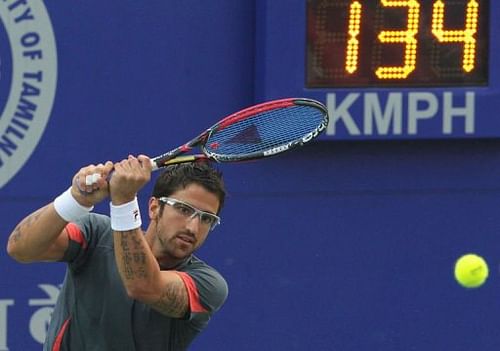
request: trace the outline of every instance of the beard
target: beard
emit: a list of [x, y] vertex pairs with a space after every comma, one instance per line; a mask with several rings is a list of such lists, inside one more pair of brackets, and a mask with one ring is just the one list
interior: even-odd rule
[[198, 244], [194, 233], [187, 231], [178, 231], [171, 235], [167, 235], [167, 231], [163, 230], [160, 226], [156, 226], [156, 236], [159, 244], [159, 251], [160, 256], [164, 256], [166, 258], [177, 260], [181, 260], [191, 255], [196, 249]]

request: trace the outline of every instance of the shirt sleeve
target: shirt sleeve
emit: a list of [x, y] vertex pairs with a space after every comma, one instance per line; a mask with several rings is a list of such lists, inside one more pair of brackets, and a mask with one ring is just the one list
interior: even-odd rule
[[69, 239], [69, 244], [61, 261], [67, 262], [72, 270], [76, 271], [84, 265], [91, 253], [95, 247], [99, 237], [105, 230], [107, 221], [105, 216], [90, 214], [82, 217], [76, 221], [68, 223], [65, 228]]
[[185, 272], [177, 272], [185, 284], [188, 293], [189, 303], [189, 312], [188, 319], [190, 319], [197, 314], [206, 314], [211, 315], [221, 308], [228, 296], [228, 286], [224, 278], [216, 271], [210, 267], [205, 267]]

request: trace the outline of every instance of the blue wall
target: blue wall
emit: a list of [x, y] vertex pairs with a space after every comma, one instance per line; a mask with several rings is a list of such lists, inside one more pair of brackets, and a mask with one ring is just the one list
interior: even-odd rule
[[[496, 326], [500, 324], [500, 287], [498, 272], [500, 186], [500, 141], [483, 139], [444, 141], [321, 141], [295, 152], [258, 162], [222, 166], [230, 192], [222, 223], [198, 254], [224, 273], [230, 285], [230, 299], [195, 343], [191, 350], [457, 350], [499, 350], [500, 339]], [[253, 0], [181, 1], [105, 1], [65, 2], [49, 0], [44, 2], [52, 23], [57, 46], [58, 68], [56, 97], [46, 130], [28, 161], [0, 190], [0, 243], [4, 248], [9, 233], [24, 215], [48, 202], [66, 188], [76, 170], [89, 163], [120, 159], [130, 153], [156, 154], [184, 142], [221, 117], [266, 97], [255, 85], [255, 5]], [[16, 265], [4, 252], [0, 254], [0, 327], [0, 350], [40, 350], [37, 339], [51, 305], [47, 286], [61, 284], [64, 268], [62, 264]], [[469, 252], [481, 253], [490, 264], [491, 275], [485, 286], [475, 290], [462, 289], [453, 279], [453, 262], [459, 255]], [[145, 207], [150, 187], [142, 193], [140, 200]], [[105, 203], [96, 210], [107, 212]], [[8, 337], [2, 347], [2, 334]]]

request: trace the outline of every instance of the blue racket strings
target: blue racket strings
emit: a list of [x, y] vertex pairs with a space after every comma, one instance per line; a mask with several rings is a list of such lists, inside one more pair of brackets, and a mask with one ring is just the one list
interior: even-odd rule
[[325, 121], [324, 112], [312, 106], [302, 105], [295, 105], [290, 107], [280, 108], [263, 112], [239, 121], [235, 123], [213, 132], [208, 139], [205, 145], [206, 150], [210, 153], [218, 155], [233, 156], [243, 156], [249, 154], [254, 154], [290, 143], [301, 139], [318, 128]]

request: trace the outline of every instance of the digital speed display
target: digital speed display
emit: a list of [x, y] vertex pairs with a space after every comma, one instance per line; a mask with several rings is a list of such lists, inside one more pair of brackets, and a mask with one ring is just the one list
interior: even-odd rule
[[317, 88], [403, 86], [408, 87], [483, 86], [488, 84], [489, 18], [489, 2], [484, 0], [410, 0], [406, 1], [388, 0], [308, 0], [306, 15], [306, 88]]

